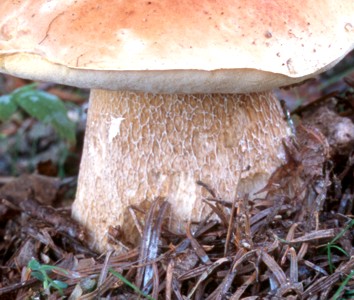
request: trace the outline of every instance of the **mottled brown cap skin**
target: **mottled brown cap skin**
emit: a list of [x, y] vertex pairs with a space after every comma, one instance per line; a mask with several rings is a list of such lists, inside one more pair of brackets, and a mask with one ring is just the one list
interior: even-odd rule
[[68, 84], [92, 88], [126, 89], [159, 92], [243, 92], [263, 90], [276, 86], [298, 82], [329, 67], [342, 58], [354, 46], [354, 0], [302, 0], [298, 1], [222, 0], [218, 1], [206, 0], [153, 0], [149, 1], [95, 0], [0, 0], [0, 71], [37, 79], [56, 81]]

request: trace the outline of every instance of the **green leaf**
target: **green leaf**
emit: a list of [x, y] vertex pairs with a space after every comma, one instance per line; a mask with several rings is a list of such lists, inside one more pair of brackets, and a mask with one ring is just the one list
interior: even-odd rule
[[49, 265], [44, 264], [42, 265], [41, 266], [41, 270], [48, 271], [52, 271], [58, 274], [65, 275], [69, 275], [69, 272], [66, 270], [60, 267]]
[[2, 95], [4, 96], [0, 96], [0, 121], [4, 121], [8, 119], [14, 114], [17, 109], [17, 106], [13, 100], [11, 95]]
[[33, 258], [29, 261], [28, 265], [28, 269], [29, 268], [34, 271], [36, 271], [40, 270], [41, 266], [41, 265], [38, 261]]
[[59, 280], [53, 280], [50, 285], [51, 286], [58, 290], [60, 290], [64, 289], [68, 287], [68, 284]]
[[42, 272], [36, 271], [32, 271], [31, 274], [31, 276], [43, 282], [44, 280], [45, 282], [46, 277]]
[[29, 262], [27, 267], [31, 269], [31, 276], [41, 281], [42, 281], [44, 289], [50, 291], [50, 288], [54, 288], [58, 290], [61, 295], [63, 295], [63, 289], [67, 288], [68, 284], [59, 280], [53, 280], [48, 276], [47, 271], [59, 271], [62, 273], [69, 273], [64, 269], [59, 267], [47, 265], [41, 265], [39, 262], [32, 258]]
[[12, 97], [20, 107], [33, 117], [36, 118], [44, 123], [49, 124], [57, 131], [60, 136], [66, 139], [71, 143], [75, 143], [75, 124], [67, 117], [67, 110], [63, 102], [57, 97], [47, 92], [35, 89], [34, 85], [29, 85], [13, 91]]

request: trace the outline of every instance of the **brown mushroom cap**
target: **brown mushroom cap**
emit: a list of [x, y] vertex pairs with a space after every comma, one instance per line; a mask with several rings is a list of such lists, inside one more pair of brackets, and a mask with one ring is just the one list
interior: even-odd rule
[[0, 70], [24, 77], [58, 82], [87, 88], [118, 89], [167, 93], [172, 92], [186, 93], [209, 92], [229, 93], [267, 90], [273, 87], [298, 82], [324, 70], [342, 58], [354, 45], [354, 0], [326, 0], [280, 1], [236, 0], [208, 1], [203, 0], [181, 1], [170, 0], [158, 1], [129, 1], [107, 0], [103, 4], [95, 0], [64, 0], [58, 1], [34, 0], [18, 1], [2, 0], [0, 6]]

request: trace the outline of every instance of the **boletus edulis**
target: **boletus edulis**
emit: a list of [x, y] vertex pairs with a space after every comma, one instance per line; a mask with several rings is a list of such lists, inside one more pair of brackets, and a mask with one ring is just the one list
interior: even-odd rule
[[75, 202], [73, 206], [73, 217], [87, 228], [92, 248], [101, 251], [113, 246], [107, 243], [107, 231], [110, 226], [120, 227], [124, 244], [135, 243], [138, 237], [128, 206], [151, 202], [158, 197], [166, 199], [171, 205], [169, 229], [183, 232], [187, 222], [202, 220], [211, 209], [201, 200], [206, 192], [195, 182], [200, 181], [208, 185], [224, 200], [230, 202], [238, 195], [252, 195], [263, 187], [272, 172], [283, 163], [285, 158], [281, 140], [290, 134], [281, 109], [271, 92], [272, 88], [300, 82], [331, 67], [353, 48], [354, 36], [354, 2], [350, 0], [267, 1], [241, 0], [199, 1], [151, 0], [75, 0], [2, 0], [0, 4], [0, 68], [2, 72], [26, 78], [49, 81], [91, 89], [87, 128]]

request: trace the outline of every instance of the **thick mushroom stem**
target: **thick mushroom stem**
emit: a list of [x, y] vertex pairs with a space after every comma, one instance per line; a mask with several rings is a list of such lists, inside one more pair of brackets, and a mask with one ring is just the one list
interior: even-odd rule
[[136, 243], [137, 235], [134, 224], [128, 209], [131, 204], [138, 206], [157, 197], [166, 197], [171, 205], [170, 229], [183, 231], [188, 220], [199, 221], [209, 212], [209, 207], [201, 201], [207, 192], [195, 182], [201, 181], [207, 184], [217, 192], [218, 196], [227, 201], [233, 201], [236, 192], [241, 195], [258, 191], [265, 183], [269, 175], [285, 160], [282, 141], [289, 133], [277, 100], [269, 93], [263, 93], [242, 95], [222, 94], [180, 95], [156, 95], [140, 93], [93, 90], [91, 94], [85, 142], [80, 172], [77, 196], [73, 206], [73, 216], [88, 228], [93, 248], [100, 251], [107, 249], [107, 231], [109, 226], [120, 226], [124, 242]]

